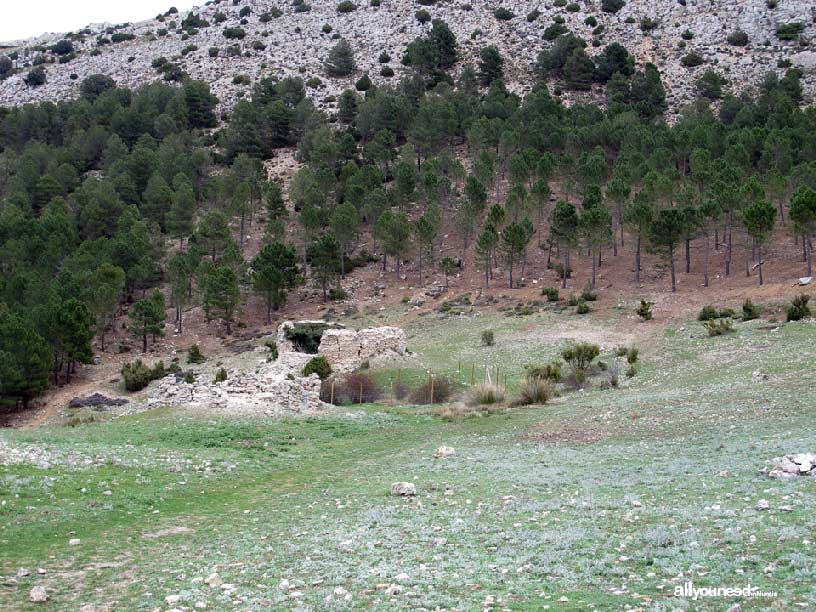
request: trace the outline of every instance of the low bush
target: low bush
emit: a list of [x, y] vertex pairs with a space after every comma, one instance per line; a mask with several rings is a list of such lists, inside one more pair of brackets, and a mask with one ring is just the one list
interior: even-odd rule
[[264, 343], [269, 349], [270, 353], [269, 357], [269, 361], [276, 361], [279, 356], [279, 350], [276, 341], [270, 340]]
[[552, 398], [555, 393], [555, 389], [553, 381], [549, 379], [538, 378], [533, 380], [528, 379], [522, 386], [519, 392], [519, 397], [515, 403], [518, 405], [533, 405], [544, 404]]
[[553, 361], [553, 362], [540, 366], [532, 366], [526, 368], [526, 381], [545, 380], [549, 380], [555, 383], [560, 382], [562, 374], [561, 373], [561, 361]]
[[124, 364], [121, 370], [122, 378], [123, 376], [126, 391], [133, 392], [143, 389], [152, 381], [163, 377], [168, 373], [162, 361], [157, 362], [151, 369], [139, 359], [133, 362], [129, 362]]
[[698, 314], [697, 321], [707, 321], [712, 320], [718, 318], [718, 310], [714, 307], [710, 305], [705, 305]]
[[727, 41], [730, 45], [737, 46], [746, 46], [749, 41], [748, 34], [741, 30], [736, 30], [727, 36]]
[[323, 380], [320, 391], [320, 396], [322, 401], [336, 405], [345, 405], [377, 402], [381, 396], [381, 389], [373, 377], [369, 374], [361, 372], [355, 372], [346, 375], [342, 379], [330, 378]]
[[494, 346], [495, 342], [494, 330], [486, 330], [481, 333], [481, 342], [482, 346]]
[[703, 326], [707, 329], [708, 336], [713, 337], [723, 335], [733, 330], [733, 321], [729, 318], [720, 318], [705, 321]]
[[226, 381], [228, 378], [228, 374], [225, 368], [221, 367], [216, 373], [214, 379], [214, 383], [218, 383]]
[[312, 374], [317, 374], [321, 380], [324, 380], [330, 376], [332, 372], [332, 369], [327, 359], [323, 356], [316, 356], [309, 360], [304, 367], [302, 371], [303, 376], [309, 376]]
[[199, 364], [205, 362], [206, 358], [201, 351], [197, 344], [193, 344], [188, 350], [187, 363], [194, 364]]
[[504, 7], [499, 7], [493, 11], [494, 17], [499, 20], [505, 21], [509, 21], [514, 17], [514, 13], [510, 10]]
[[491, 405], [501, 403], [504, 399], [504, 391], [498, 386], [491, 383], [480, 383], [469, 388], [466, 394], [466, 403], [471, 406], [480, 405]]
[[761, 313], [760, 308], [749, 299], [746, 299], [742, 304], [742, 321], [750, 321], [754, 319], [758, 319]]
[[575, 313], [580, 315], [587, 314], [592, 310], [585, 300], [580, 299], [577, 304]]
[[412, 402], [416, 404], [432, 404], [445, 402], [450, 398], [452, 391], [452, 383], [446, 378], [442, 377], [438, 378], [432, 377], [415, 389], [411, 395]]
[[561, 354], [563, 358], [571, 368], [575, 377], [575, 382], [580, 385], [586, 380], [587, 371], [592, 362], [600, 353], [600, 347], [594, 344], [582, 342], [577, 344], [573, 344], [563, 349]]
[[629, 364], [633, 364], [637, 362], [639, 357], [639, 349], [636, 347], [630, 347], [626, 353], [626, 359]]
[[560, 300], [560, 296], [558, 288], [553, 287], [546, 287], [542, 289], [542, 295], [546, 297], [548, 302], [556, 302]]
[[792, 303], [786, 308], [787, 321], [796, 321], [812, 316], [808, 304], [810, 296], [802, 294], [793, 299]]
[[597, 301], [597, 293], [592, 290], [589, 285], [582, 290], [581, 297], [584, 301]]

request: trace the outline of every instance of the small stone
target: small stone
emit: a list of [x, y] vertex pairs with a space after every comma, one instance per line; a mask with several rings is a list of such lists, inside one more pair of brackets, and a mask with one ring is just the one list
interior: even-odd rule
[[410, 482], [396, 482], [391, 485], [391, 496], [415, 496], [417, 493], [415, 484]]
[[172, 594], [174, 595], [169, 595], [165, 597], [165, 602], [169, 605], [174, 605], [180, 602], [181, 598], [181, 596], [177, 594]]
[[390, 596], [395, 596], [401, 594], [403, 591], [403, 587], [399, 585], [390, 585], [386, 590], [386, 594]]
[[444, 445], [437, 448], [434, 454], [434, 458], [444, 458], [449, 457], [455, 455], [455, 450], [453, 447], [445, 446]]
[[218, 573], [213, 573], [204, 580], [206, 584], [213, 588], [218, 588], [223, 584], [223, 580]]
[[48, 595], [45, 587], [41, 586], [35, 586], [30, 590], [29, 595], [29, 600], [34, 603], [43, 603], [48, 601]]
[[395, 580], [400, 583], [405, 583], [410, 581], [410, 577], [407, 573], [403, 572], [395, 576]]
[[73, 538], [69, 540], [69, 545], [72, 546], [77, 546], [81, 544], [81, 540], [77, 538]]
[[768, 510], [770, 507], [769, 501], [765, 499], [761, 499], [757, 502], [756, 506], [756, 510]]
[[734, 604], [734, 605], [729, 608], [728, 608], [727, 612], [742, 612], [742, 609], [740, 604]]
[[30, 571], [26, 568], [19, 568], [18, 572], [16, 573], [17, 577], [25, 577], [30, 575]]

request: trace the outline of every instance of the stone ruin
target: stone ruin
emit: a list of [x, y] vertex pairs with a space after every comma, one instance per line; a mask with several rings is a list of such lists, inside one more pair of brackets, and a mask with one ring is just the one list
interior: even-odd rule
[[380, 327], [363, 329], [358, 331], [347, 329], [340, 324], [321, 321], [303, 321], [297, 322], [287, 321], [278, 326], [277, 343], [279, 351], [295, 351], [311, 348], [302, 346], [304, 335], [311, 335], [311, 341], [305, 341], [317, 350], [304, 350], [326, 357], [335, 372], [348, 372], [359, 368], [364, 362], [389, 357], [406, 355], [406, 342], [404, 330], [396, 327]]
[[214, 382], [215, 371], [212, 366], [202, 367], [201, 371], [193, 372], [196, 381], [185, 382], [185, 372], [176, 373], [163, 378], [154, 385], [147, 400], [148, 406], [183, 405], [232, 416], [278, 416], [298, 414], [316, 414], [330, 407], [320, 400], [321, 381], [317, 375], [303, 376], [303, 368], [316, 354], [325, 356], [335, 372], [350, 372], [359, 367], [366, 361], [378, 358], [404, 355], [406, 351], [404, 330], [393, 327], [370, 328], [358, 331], [349, 330], [338, 324], [321, 321], [304, 321], [300, 322], [285, 322], [279, 327], [277, 336], [279, 356], [274, 362], [269, 359], [270, 348], [266, 346], [257, 346], [255, 352], [259, 358], [255, 366], [227, 369], [227, 381]]

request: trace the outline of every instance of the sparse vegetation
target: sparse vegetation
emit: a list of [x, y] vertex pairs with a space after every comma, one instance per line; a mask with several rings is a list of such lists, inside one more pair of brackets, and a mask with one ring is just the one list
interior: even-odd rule
[[320, 379], [323, 380], [327, 379], [332, 373], [332, 369], [327, 359], [321, 355], [312, 358], [307, 362], [302, 371], [303, 376], [309, 376], [316, 373]]
[[787, 307], [786, 311], [787, 321], [798, 321], [811, 316], [811, 312], [808, 304], [810, 296], [806, 294], [801, 294], [793, 299], [791, 304]]

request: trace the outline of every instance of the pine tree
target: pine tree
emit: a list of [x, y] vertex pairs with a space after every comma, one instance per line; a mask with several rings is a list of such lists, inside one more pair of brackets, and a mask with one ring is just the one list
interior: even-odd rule
[[215, 267], [209, 271], [205, 280], [203, 301], [208, 317], [213, 315], [222, 319], [226, 327], [226, 334], [231, 335], [234, 319], [241, 301], [240, 288], [236, 272], [230, 267], [223, 265]]
[[252, 283], [256, 292], [263, 296], [266, 304], [266, 312], [267, 324], [271, 323], [271, 313], [273, 309], [278, 310], [286, 301], [287, 293], [299, 283], [301, 279], [300, 269], [297, 262], [297, 256], [293, 247], [285, 245], [279, 242], [274, 242], [265, 246], [251, 262], [252, 274]]
[[497, 48], [493, 45], [489, 45], [480, 50], [478, 66], [480, 84], [485, 87], [489, 87], [494, 81], [499, 80], [503, 78], [503, 68], [504, 60]]
[[22, 401], [23, 407], [27, 408], [30, 400], [44, 391], [48, 385], [48, 377], [53, 361], [53, 354], [47, 342], [38, 334], [30, 323], [9, 310], [4, 304], [0, 304], [0, 398], [18, 398]]
[[142, 340], [142, 352], [147, 353], [147, 340], [150, 335], [154, 337], [163, 335], [164, 322], [166, 318], [163, 295], [160, 300], [157, 296], [162, 294], [157, 290], [153, 294], [134, 303], [128, 314], [130, 321], [129, 327], [132, 334]]
[[180, 173], [173, 178], [173, 190], [170, 209], [167, 214], [166, 219], [167, 230], [172, 237], [177, 238], [182, 246], [184, 237], [190, 235], [194, 228], [194, 219], [196, 207], [195, 195], [192, 183], [186, 175]]
[[669, 260], [671, 272], [672, 292], [676, 292], [676, 274], [674, 254], [679, 243], [682, 239], [686, 224], [683, 214], [679, 209], [662, 209], [657, 212], [648, 227], [648, 237], [651, 248]]
[[762, 246], [768, 239], [774, 227], [776, 216], [776, 210], [774, 206], [768, 202], [763, 201], [753, 203], [743, 211], [743, 223], [748, 233], [753, 239], [757, 249], [759, 277], [759, 286], [763, 285], [762, 258]]
[[529, 242], [531, 236], [522, 223], [512, 223], [503, 229], [501, 236], [502, 251], [509, 270], [509, 285], [512, 290], [513, 287], [513, 275], [514, 267], [522, 258]]
[[336, 282], [341, 270], [341, 264], [342, 256], [340, 246], [333, 233], [327, 232], [308, 246], [306, 253], [306, 258], [311, 267], [312, 275], [321, 287], [324, 301], [328, 298], [328, 287]]
[[100, 338], [101, 350], [105, 351], [105, 332], [112, 322], [116, 311], [122, 298], [125, 286], [125, 273], [121, 268], [108, 263], [103, 263], [92, 274], [84, 293], [84, 301], [95, 318], [96, 323], [95, 327], [96, 333]]
[[562, 288], [566, 288], [570, 269], [570, 255], [571, 247], [577, 242], [577, 236], [579, 219], [574, 205], [568, 203], [564, 201], [558, 201], [553, 211], [550, 229], [553, 242], [559, 245], [559, 250], [563, 250], [564, 254], [562, 265]]
[[334, 77], [343, 77], [351, 75], [356, 69], [353, 51], [350, 44], [345, 39], [341, 39], [330, 51], [325, 63], [325, 68], [329, 76]]
[[499, 241], [499, 237], [498, 233], [493, 225], [488, 223], [484, 228], [477, 241], [476, 248], [477, 265], [485, 272], [485, 288], [489, 287], [489, 281], [491, 276], [493, 256], [496, 247]]

